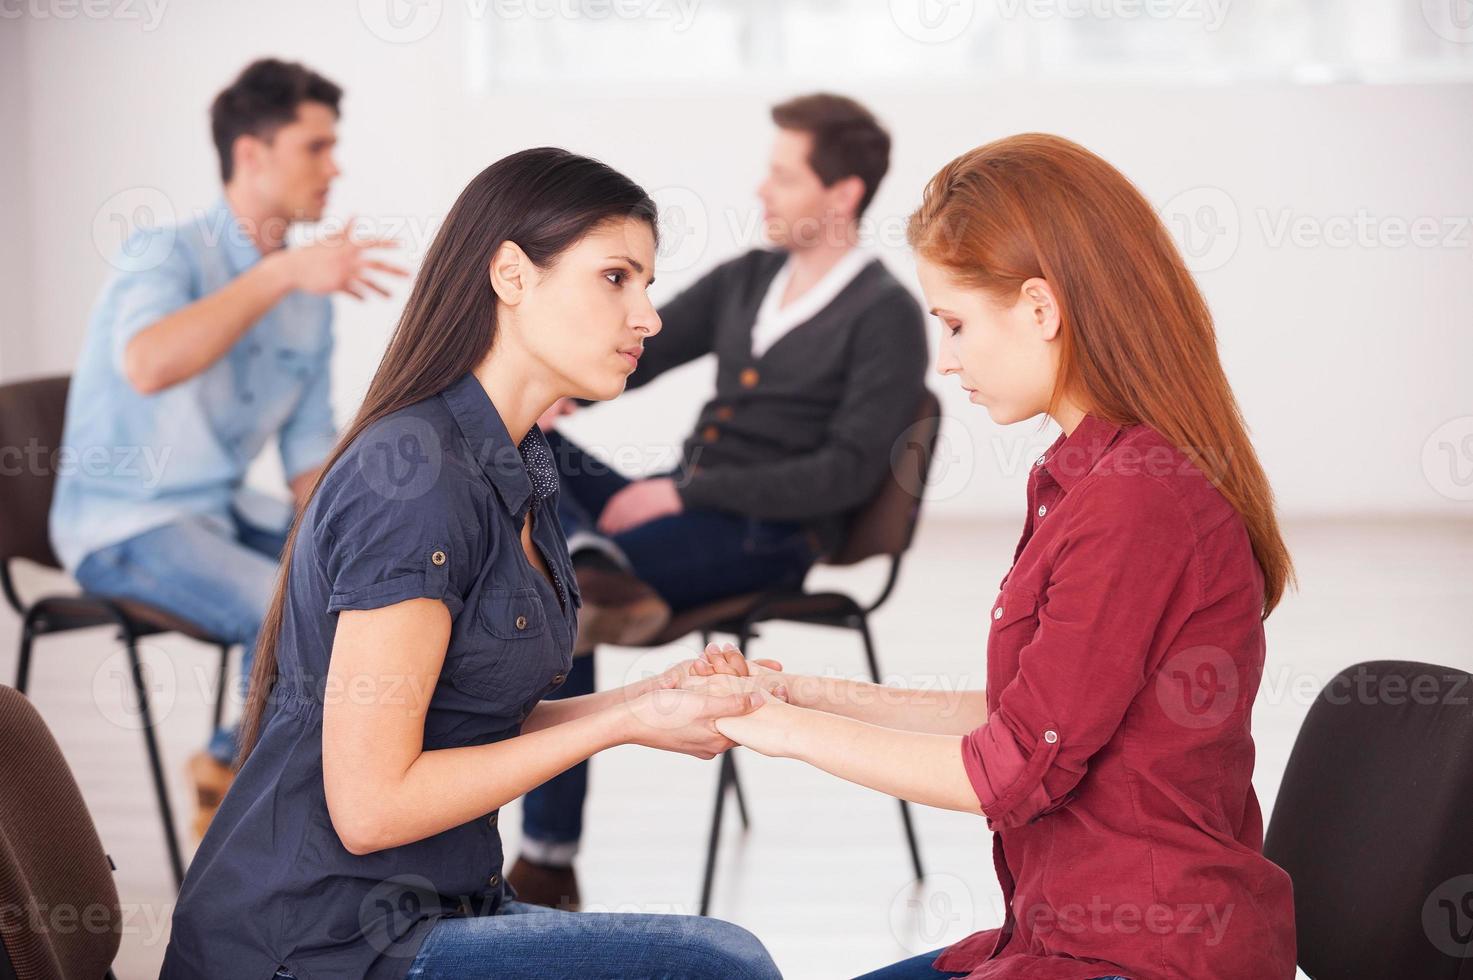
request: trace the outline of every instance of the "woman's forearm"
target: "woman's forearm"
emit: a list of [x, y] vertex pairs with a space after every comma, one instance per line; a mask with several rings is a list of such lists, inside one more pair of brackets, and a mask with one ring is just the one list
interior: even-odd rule
[[632, 700], [654, 688], [653, 679], [646, 679], [622, 687], [564, 699], [540, 701], [523, 723], [522, 730], [523, 735], [563, 724]]
[[345, 846], [354, 853], [363, 854], [420, 840], [488, 814], [599, 751], [628, 741], [629, 715], [620, 704], [612, 704], [550, 727], [494, 743], [420, 752], [399, 778], [376, 781], [373, 800], [343, 801], [342, 812], [355, 815], [351, 821], [338, 821], [334, 807], [334, 823]]
[[905, 689], [836, 677], [821, 677], [784, 674], [784, 680], [791, 704], [861, 721], [870, 724], [904, 731], [945, 735], [967, 734], [984, 724], [987, 717], [985, 690], [931, 690]]
[[774, 702], [746, 716], [718, 720], [717, 727], [727, 736], [762, 753], [801, 760], [838, 777], [911, 802], [980, 815], [980, 803], [965, 771], [959, 736], [895, 730], [840, 715]]

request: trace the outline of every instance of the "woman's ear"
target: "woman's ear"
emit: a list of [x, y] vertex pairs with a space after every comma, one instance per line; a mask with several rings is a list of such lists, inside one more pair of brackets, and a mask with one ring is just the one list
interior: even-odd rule
[[501, 243], [491, 259], [488, 270], [492, 287], [499, 300], [508, 306], [515, 307], [520, 303], [525, 293], [532, 266], [530, 259], [516, 243], [508, 240]]
[[1024, 304], [1033, 323], [1038, 328], [1040, 339], [1047, 341], [1055, 340], [1058, 335], [1060, 327], [1060, 312], [1056, 296], [1050, 284], [1044, 279], [1036, 277], [1025, 280], [1020, 291], [1020, 302]]

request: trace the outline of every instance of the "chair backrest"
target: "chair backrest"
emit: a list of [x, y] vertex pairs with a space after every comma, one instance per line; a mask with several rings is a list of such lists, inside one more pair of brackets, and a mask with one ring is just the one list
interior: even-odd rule
[[1299, 966], [1317, 980], [1405, 977], [1421, 980], [1466, 980], [1473, 977], [1473, 796], [1473, 683], [1463, 670], [1415, 662], [1375, 661], [1355, 665], [1337, 675], [1320, 693], [1302, 725], [1284, 775], [1265, 840], [1265, 854], [1288, 872], [1293, 882]]
[[15, 689], [0, 684], [0, 910], [0, 944], [18, 980], [98, 980], [107, 973], [120, 945], [121, 912], [111, 867], [79, 789], [57, 743], [34, 706]]
[[825, 559], [825, 564], [842, 566], [855, 564], [875, 555], [899, 556], [909, 547], [916, 527], [940, 427], [940, 407], [938, 397], [926, 388], [912, 424], [906, 428], [892, 448], [889, 474], [874, 497], [854, 514], [850, 521], [843, 546], [836, 555]]
[[52, 568], [61, 567], [48, 536], [48, 519], [55, 483], [57, 452], [61, 445], [69, 378], [58, 376], [0, 385], [0, 563], [21, 557]]

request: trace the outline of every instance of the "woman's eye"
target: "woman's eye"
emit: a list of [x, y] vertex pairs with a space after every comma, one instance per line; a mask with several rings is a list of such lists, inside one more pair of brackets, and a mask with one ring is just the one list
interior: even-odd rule
[[620, 271], [612, 271], [605, 274], [605, 278], [610, 281], [613, 285], [618, 286], [622, 285], [624, 281], [627, 277], [627, 273]]
[[946, 321], [946, 325], [951, 335], [955, 336], [961, 328], [960, 322]]

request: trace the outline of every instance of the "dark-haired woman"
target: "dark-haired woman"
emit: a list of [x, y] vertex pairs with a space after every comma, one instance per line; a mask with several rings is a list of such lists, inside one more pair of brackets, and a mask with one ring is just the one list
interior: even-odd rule
[[219, 980], [511, 977], [776, 977], [778, 971], [757, 939], [728, 922], [685, 916], [568, 913], [519, 904], [503, 882], [498, 809], [602, 748], [635, 743], [709, 758], [732, 744], [714, 730], [714, 719], [753, 710], [755, 695], [728, 690], [684, 691], [691, 662], [624, 689], [560, 701], [543, 701], [569, 670], [579, 597], [556, 512], [557, 472], [536, 421], [560, 396], [607, 400], [619, 394], [660, 321], [645, 291], [654, 277], [655, 207], [638, 185], [596, 161], [551, 148], [507, 156], [478, 175], [458, 198], [429, 250], [407, 306], [355, 420], [326, 465], [289, 543], [286, 567], [258, 646], [244, 728], [241, 770], [190, 869], [175, 914], [162, 977]]
[[[834, 678], [804, 678], [757, 670], [752, 685], [786, 685], [786, 700], [716, 723], [728, 736], [763, 753], [799, 758], [843, 778], [908, 800], [985, 816], [1007, 914], [1001, 926], [878, 971], [865, 980], [924, 980], [966, 976], [996, 980], [1270, 980], [1295, 973], [1294, 907], [1289, 876], [1262, 854], [1262, 817], [1252, 784], [1251, 714], [1266, 655], [1263, 623], [1292, 579], [1292, 564], [1276, 522], [1271, 491], [1220, 363], [1209, 311], [1153, 208], [1119, 171], [1083, 147], [1058, 137], [1028, 133], [982, 146], [955, 159], [934, 176], [908, 229], [928, 307], [940, 319], [939, 373], [954, 377], [995, 423], [1013, 424], [1047, 414], [1063, 431], [1028, 473], [1027, 514], [1011, 568], [986, 610], [986, 688], [959, 692], [884, 689]], [[739, 653], [714, 655], [707, 670], [748, 674]]]

